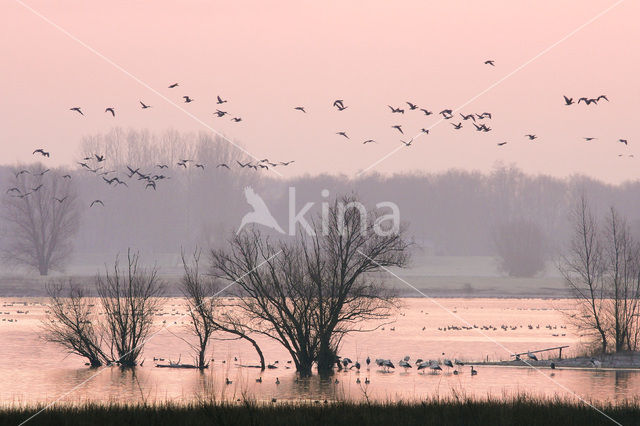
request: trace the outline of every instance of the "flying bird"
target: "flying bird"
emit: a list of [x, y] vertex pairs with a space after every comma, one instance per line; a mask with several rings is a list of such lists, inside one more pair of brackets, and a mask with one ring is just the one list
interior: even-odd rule
[[608, 97], [607, 99], [606, 95], [601, 95], [596, 98], [596, 101], [600, 101], [602, 99], [607, 100], [605, 101], [609, 102]]
[[429, 129], [422, 128], [421, 131], [422, 133], [429, 134]]
[[105, 113], [107, 112], [111, 113], [114, 118], [115, 116], [115, 111], [113, 107], [108, 107], [105, 109]]
[[495, 66], [495, 60], [487, 60], [483, 63], [485, 64], [492, 65], [490, 66]]
[[33, 151], [32, 155], [35, 155], [37, 153], [41, 154], [44, 157], [50, 158], [50, 153], [43, 150], [43, 149], [40, 148]]
[[281, 165], [286, 166], [290, 164], [291, 163], [295, 162], [295, 160], [289, 160], [291, 161], [284, 162], [280, 162]]
[[533, 140], [537, 138], [537, 136], [533, 134], [527, 134], [524, 136], [529, 138], [529, 140]]
[[421, 108], [420, 111], [421, 111], [427, 116], [433, 114], [433, 112], [431, 111], [426, 110], [428, 109]]
[[101, 156], [97, 154], [94, 154], [97, 161], [97, 162], [101, 162], [104, 161], [105, 157], [104, 155]]
[[44, 184], [40, 184], [37, 187], [33, 188], [32, 187], [32, 192], [37, 192], [43, 185]]
[[183, 96], [184, 102], [184, 103], [188, 103], [193, 102], [193, 99], [188, 96]]
[[219, 117], [223, 117], [224, 115], [228, 114], [228, 112], [219, 110], [218, 108], [215, 113], [213, 114], [215, 114]]
[[237, 123], [238, 122], [242, 121], [242, 118], [238, 117], [235, 117], [230, 120], [233, 121]]
[[407, 142], [403, 140], [401, 140], [399, 141], [405, 145], [405, 146], [410, 147], [413, 142], [413, 138], [411, 139]]
[[99, 200], [95, 200], [90, 204], [90, 208], [94, 206], [94, 204], [99, 204], [103, 206], [104, 206], [104, 204], [101, 200], [97, 199]]
[[443, 118], [448, 119], [452, 118], [452, 110], [450, 109], [443, 109], [439, 114], [443, 115]]
[[570, 105], [574, 104], [573, 98], [568, 98], [567, 96], [563, 95], [565, 103], [566, 106], [570, 106]]
[[141, 101], [138, 102], [141, 104], [141, 108], [144, 109], [151, 108], [151, 106], [149, 105], [147, 105]]
[[470, 115], [465, 115], [461, 113], [460, 114], [464, 121], [465, 120], [472, 119], [475, 123], [475, 117], [473, 113], [469, 114]]
[[174, 88], [179, 86], [179, 84], [178, 83], [174, 83], [170, 85], [169, 84], [168, 88]]
[[224, 163], [220, 163], [222, 164], [219, 164], [215, 167], [217, 168], [222, 167], [226, 167], [224, 168], [230, 169], [228, 165]]
[[366, 140], [362, 143], [365, 144], [372, 143], [376, 143], [376, 141], [372, 139], [368, 139], [370, 140]]
[[628, 140], [626, 139], [620, 139], [618, 140], [621, 144], [622, 143], [626, 145], [628, 145]]
[[82, 112], [80, 107], [74, 107], [69, 109], [72, 111], [75, 111], [79, 113], [79, 114], [84, 116], [83, 112]]
[[399, 108], [395, 108], [389, 105], [388, 106], [391, 110], [392, 113], [399, 113], [404, 114], [404, 110]]
[[63, 175], [63, 179], [71, 179], [71, 175], [67, 174], [65, 175]]
[[302, 106], [298, 106], [293, 109], [296, 110], [300, 111], [304, 113], [306, 113], [306, 111], [304, 107]]
[[162, 164], [157, 164], [156, 167], [161, 169], [165, 169], [168, 168], [168, 165]]
[[449, 123], [452, 124], [454, 127], [454, 129], [460, 129], [462, 128], [462, 124], [461, 122], [457, 124], [453, 123]]
[[17, 179], [20, 175], [25, 174], [29, 174], [31, 173], [27, 170], [22, 170], [15, 174], [15, 176]]
[[336, 135], [344, 136], [345, 138], [350, 139], [346, 133], [347, 132], [339, 131], [341, 132], [336, 132]]
[[405, 134], [404, 133], [401, 127], [403, 126], [400, 125], [394, 125], [390, 127], [397, 129], [401, 134]]
[[217, 104], [222, 104], [227, 102], [227, 100], [223, 100], [218, 94], [217, 99]]
[[63, 197], [62, 199], [60, 199], [56, 197], [53, 198], [60, 203], [64, 202], [68, 197], [69, 196], [67, 196]]
[[406, 102], [410, 109], [411, 110], [413, 110], [418, 109], [418, 105], [414, 104], [410, 102]]
[[507, 142], [501, 142], [496, 144], [499, 146], [503, 146], [507, 144]]
[[590, 137], [585, 137], [582, 139], [585, 139], [585, 141], [589, 141], [597, 139], [598, 138]]
[[195, 164], [196, 169], [197, 168], [201, 168], [203, 170], [205, 169], [205, 165], [203, 164]]

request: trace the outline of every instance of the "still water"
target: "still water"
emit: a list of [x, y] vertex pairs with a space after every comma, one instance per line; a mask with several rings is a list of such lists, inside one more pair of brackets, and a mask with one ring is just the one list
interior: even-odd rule
[[[233, 400], [246, 397], [258, 400], [360, 400], [364, 398], [379, 400], [410, 400], [458, 395], [477, 398], [502, 397], [525, 393], [534, 396], [580, 398], [588, 400], [617, 402], [635, 398], [640, 392], [640, 371], [623, 371], [580, 369], [538, 369], [490, 366], [477, 366], [478, 374], [472, 377], [469, 366], [459, 367], [460, 374], [455, 375], [444, 366], [440, 374], [418, 373], [414, 367], [406, 371], [398, 366], [398, 361], [408, 355], [413, 363], [417, 359], [458, 359], [465, 362], [508, 360], [511, 353], [568, 345], [562, 356], [578, 355], [583, 349], [582, 343], [565, 319], [573, 306], [570, 300], [522, 299], [403, 299], [401, 311], [374, 332], [352, 334], [344, 339], [340, 355], [360, 361], [362, 369], [338, 373], [330, 380], [323, 381], [316, 377], [299, 381], [286, 353], [275, 341], [263, 337], [259, 341], [267, 362], [279, 367], [262, 372], [242, 365], [257, 365], [258, 359], [251, 345], [235, 340], [215, 340], [211, 351], [212, 363], [207, 371], [154, 368], [154, 357], [190, 363], [193, 358], [185, 339], [189, 340], [183, 300], [177, 298], [168, 300], [161, 315], [157, 316], [157, 329], [169, 327], [156, 333], [145, 346], [143, 366], [131, 371], [115, 367], [87, 368], [82, 358], [64, 353], [60, 348], [43, 340], [41, 336], [41, 321], [45, 316], [46, 300], [37, 298], [5, 298], [0, 300], [0, 401], [3, 405], [29, 403], [103, 401], [131, 402], [136, 401], [191, 401], [199, 399]], [[389, 358], [397, 365], [390, 373], [383, 371], [373, 363], [368, 369], [364, 361], [368, 358]], [[262, 383], [255, 382], [261, 376]]]

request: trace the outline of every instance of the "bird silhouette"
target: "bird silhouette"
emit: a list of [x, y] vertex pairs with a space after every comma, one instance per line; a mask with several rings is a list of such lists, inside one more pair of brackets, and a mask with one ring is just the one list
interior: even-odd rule
[[339, 131], [341, 132], [336, 132], [336, 135], [339, 135], [344, 137], [348, 139], [350, 139], [346, 133], [347, 132]]
[[397, 129], [401, 134], [405, 134], [404, 133], [401, 127], [403, 126], [399, 125], [394, 125], [392, 126], [390, 127]]
[[35, 155], [37, 153], [41, 154], [44, 157], [50, 158], [50, 153], [43, 150], [43, 149], [40, 148], [33, 151], [32, 155]]
[[215, 113], [213, 114], [215, 114], [219, 117], [223, 117], [224, 115], [228, 114], [228, 112], [219, 110], [218, 108]]
[[215, 167], [217, 168], [222, 167], [226, 167], [224, 168], [230, 169], [228, 165], [224, 163], [220, 163], [222, 164], [219, 164]]
[[448, 119], [452, 118], [452, 110], [450, 109], [443, 109], [439, 114], [443, 115], [443, 118]]
[[231, 119], [231, 121], [236, 122], [236, 123], [242, 121], [242, 118], [239, 117], [235, 117]]
[[529, 140], [533, 140], [537, 138], [537, 136], [533, 134], [527, 134], [524, 136], [529, 138]]
[[421, 111], [427, 116], [433, 114], [433, 112], [431, 111], [426, 110], [428, 109], [421, 108], [420, 111]]
[[463, 119], [463, 120], [467, 120], [472, 119], [475, 123], [475, 117], [473, 113], [469, 114], [470, 115], [465, 115], [461, 113], [460, 114]]
[[492, 65], [490, 66], [495, 66], [495, 60], [487, 60], [483, 63], [485, 64]]
[[620, 139], [618, 140], [621, 144], [622, 143], [626, 145], [628, 145], [628, 140], [626, 139]]
[[178, 83], [174, 83], [170, 85], [169, 84], [168, 88], [174, 88], [179, 86], [179, 84]]
[[452, 124], [454, 127], [454, 129], [460, 129], [462, 128], [462, 124], [461, 122], [457, 124], [453, 123], [449, 123]]
[[72, 111], [75, 111], [81, 115], [85, 116], [84, 115], [83, 112], [82, 112], [80, 107], [74, 107], [69, 109]]
[[574, 104], [573, 98], [568, 98], [567, 96], [563, 95], [565, 103], [566, 106], [570, 106], [570, 105]]
[[205, 169], [205, 165], [203, 164], [195, 164], [196, 169], [197, 168], [201, 168], [203, 170]]
[[306, 113], [306, 112], [305, 108], [301, 106], [298, 106], [293, 109], [296, 110], [300, 111], [304, 113]]
[[401, 140], [399, 141], [405, 145], [405, 146], [410, 147], [413, 142], [413, 138], [411, 139], [407, 142], [403, 140]]
[[410, 102], [406, 102], [410, 109], [411, 110], [413, 110], [418, 109], [418, 105], [414, 104]]
[[585, 141], [589, 141], [597, 139], [598, 138], [590, 137], [584, 137]]
[[606, 100], [608, 103], [609, 101], [606, 95], [601, 95], [596, 98], [596, 101], [600, 101], [602, 99]]
[[165, 169], [168, 168], [168, 165], [164, 164], [157, 164], [156, 167], [161, 169]]
[[423, 128], [421, 130], [422, 133], [429, 134], [429, 131], [431, 130]]
[[376, 143], [376, 141], [372, 139], [367, 139], [369, 140], [366, 140], [362, 143], [365, 144], [372, 143]]
[[333, 106], [337, 108], [344, 108], [344, 101], [340, 99], [338, 99], [333, 102]]
[[241, 223], [237, 233], [241, 231], [246, 224], [259, 224], [276, 230], [283, 234], [285, 233], [270, 212], [263, 199], [259, 195], [255, 193], [252, 187], [245, 187], [244, 192], [247, 203], [253, 208], [253, 211], [245, 214], [241, 221]]
[[99, 204], [103, 206], [104, 206], [104, 204], [101, 200], [97, 199], [98, 200], [94, 200], [90, 205], [90, 208], [94, 206], [95, 204]]
[[97, 154], [94, 154], [97, 161], [97, 162], [101, 162], [104, 161], [105, 157], [104, 155], [101, 156]]
[[63, 179], [71, 179], [71, 175], [67, 174], [65, 175], [63, 175]]
[[68, 197], [69, 196], [66, 196], [61, 199], [58, 198], [56, 197], [53, 198], [60, 203], [60, 204], [65, 201]]
[[220, 96], [217, 96], [217, 104], [222, 104], [227, 102], [227, 100], [223, 100]]
[[496, 144], [499, 146], [503, 146], [507, 144], [507, 142], [501, 142]]
[[113, 107], [108, 107], [105, 109], [105, 113], [107, 112], [111, 113], [114, 118], [115, 116], [115, 111]]
[[141, 104], [141, 108], [144, 109], [151, 108], [151, 106], [149, 105], [147, 105], [141, 101], [138, 102]]
[[399, 113], [404, 114], [404, 110], [400, 108], [395, 108], [389, 105], [388, 106], [391, 110], [392, 113]]
[[193, 102], [194, 99], [193, 99], [188, 96], [183, 96], [184, 102], [185, 103], [189, 103]]
[[284, 162], [280, 162], [280, 165], [286, 166], [296, 161], [294, 160], [289, 160], [291, 161]]

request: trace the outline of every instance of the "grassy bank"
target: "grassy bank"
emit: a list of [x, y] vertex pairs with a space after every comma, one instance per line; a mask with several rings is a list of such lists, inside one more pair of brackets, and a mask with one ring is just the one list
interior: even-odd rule
[[[27, 424], [90, 425], [159, 425], [170, 424], [193, 425], [205, 424], [226, 425], [360, 425], [516, 425], [596, 425], [616, 424], [590, 406], [561, 400], [541, 400], [526, 398], [519, 398], [511, 401], [439, 401], [435, 400], [418, 403], [355, 404], [342, 402], [325, 404], [275, 403], [247, 403], [239, 404], [201, 403], [186, 405], [163, 404], [147, 406], [141, 405], [90, 405], [53, 407], [37, 415]], [[598, 406], [605, 414], [621, 424], [637, 424], [640, 420], [640, 405], [636, 404]], [[38, 407], [25, 408], [7, 408], [0, 411], [0, 425], [18, 425], [39, 411]]]

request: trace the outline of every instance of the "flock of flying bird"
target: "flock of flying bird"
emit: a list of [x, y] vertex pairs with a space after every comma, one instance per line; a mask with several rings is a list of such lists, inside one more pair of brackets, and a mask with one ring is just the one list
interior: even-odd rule
[[[105, 155], [93, 154], [78, 163], [82, 168], [99, 176], [109, 185], [117, 186], [121, 185], [128, 186], [126, 182], [115, 176], [109, 176], [116, 171], [104, 171], [101, 165], [105, 160]], [[490, 112], [464, 114], [459, 112], [459, 121], [454, 120], [450, 122], [454, 130], [461, 130], [464, 126], [463, 122], [470, 121], [477, 132], [487, 133], [493, 131], [486, 120], [494, 118]], [[137, 168], [127, 167], [128, 171], [126, 174], [129, 179], [136, 177], [145, 184], [145, 189], [157, 189], [158, 182], [171, 177], [155, 171], [144, 172]], [[266, 158], [258, 161], [241, 162], [236, 160], [236, 164], [219, 163], [216, 167], [230, 169], [232, 165], [256, 171], [282, 166], [287, 166], [295, 161], [271, 161]], [[427, 116], [434, 114], [434, 112], [420, 107], [417, 103], [406, 101], [407, 108], [397, 106], [387, 105], [391, 113], [404, 115], [406, 110], [419, 112]], [[583, 103], [587, 106], [596, 105], [603, 100], [609, 102], [607, 95], [600, 95], [594, 98], [588, 97], [580, 97], [576, 103], [573, 98], [563, 95], [566, 107]], [[176, 163], [177, 167], [188, 168], [192, 162], [195, 168], [205, 169], [206, 165], [190, 159], [182, 159]], [[414, 139], [420, 135], [430, 133], [430, 129], [422, 127], [417, 135], [407, 140], [399, 139], [406, 148], [412, 146]], [[445, 120], [452, 120], [456, 116], [453, 110], [449, 108], [445, 108], [438, 113]], [[336, 99], [332, 105], [339, 113], [349, 108], [343, 99]], [[40, 186], [27, 193], [22, 193], [14, 187], [9, 190], [15, 196], [26, 197], [33, 192], [39, 191]], [[394, 124], [389, 127], [396, 130], [403, 138], [406, 134], [402, 124]], [[231, 114], [218, 108], [213, 114], [218, 118], [222, 118]], [[35, 150], [33, 154], [39, 154], [46, 158], [50, 158], [50, 153], [40, 148]], [[107, 107], [104, 112], [115, 118], [116, 114], [116, 107]], [[216, 99], [216, 105], [222, 105], [229, 102], [217, 94]], [[335, 133], [341, 137], [351, 140], [346, 130], [342, 130]], [[83, 116], [85, 115], [81, 107], [76, 106], [69, 109]], [[183, 95], [183, 99], [186, 104], [192, 103], [196, 100], [188, 95]], [[530, 133], [523, 136], [531, 141], [538, 139], [536, 134]], [[307, 109], [303, 106], [294, 106], [294, 110], [307, 114]], [[139, 100], [141, 109], [148, 109], [153, 107]], [[232, 116], [231, 121], [238, 123], [242, 121], [241, 116]], [[484, 64], [495, 67], [495, 60], [485, 60]], [[159, 164], [155, 166], [160, 170], [168, 168], [168, 164]], [[362, 144], [376, 143], [375, 139], [365, 139]], [[179, 87], [179, 83], [172, 83], [167, 88], [172, 89]], [[94, 200], [91, 205], [104, 205], [101, 200]], [[628, 146], [628, 140], [620, 138], [618, 142]], [[507, 141], [497, 142], [498, 147], [506, 145]], [[594, 137], [583, 137], [585, 141], [598, 139]], [[24, 170], [19, 173], [31, 173]], [[64, 178], [70, 178], [69, 174]]]

